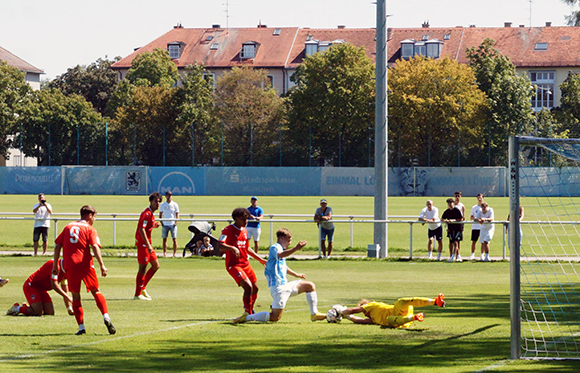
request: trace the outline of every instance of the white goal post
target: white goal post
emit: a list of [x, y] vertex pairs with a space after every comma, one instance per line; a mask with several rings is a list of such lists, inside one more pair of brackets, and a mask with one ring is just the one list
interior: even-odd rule
[[[510, 211], [508, 241], [510, 249], [510, 295], [511, 359], [580, 359], [580, 139], [559, 139], [512, 136], [509, 140], [509, 191]], [[528, 163], [535, 167], [521, 167], [522, 162]], [[520, 223], [520, 211], [525, 216]]]

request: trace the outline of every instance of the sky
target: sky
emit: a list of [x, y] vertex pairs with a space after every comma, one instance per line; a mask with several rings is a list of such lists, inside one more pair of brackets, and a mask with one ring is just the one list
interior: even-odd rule
[[[42, 78], [51, 80], [77, 65], [87, 65], [101, 58], [125, 57], [135, 49], [148, 43], [169, 31], [178, 23], [187, 28], [207, 28], [219, 23], [222, 27], [255, 27], [260, 23], [269, 27], [292, 27], [335, 28], [339, 25], [344, 25], [348, 28], [371, 28], [376, 26], [376, 5], [373, 0], [151, 0], [98, 0], [94, 1], [78, 0], [0, 0], [0, 45], [22, 59], [45, 72]], [[513, 26], [524, 25], [543, 26], [548, 20], [554, 26], [565, 26], [565, 16], [575, 9], [558, 0], [386, 0], [389, 27], [420, 27], [425, 20], [433, 27], [467, 26], [474, 25], [481, 27], [502, 27], [505, 22], [512, 22]]]

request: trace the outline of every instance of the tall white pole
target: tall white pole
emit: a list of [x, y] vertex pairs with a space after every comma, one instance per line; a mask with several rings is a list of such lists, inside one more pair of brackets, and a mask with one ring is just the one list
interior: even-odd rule
[[[387, 220], [388, 212], [387, 203], [388, 193], [387, 142], [388, 138], [387, 125], [388, 124], [387, 115], [388, 107], [387, 102], [387, 53], [386, 0], [377, 0], [376, 48], [376, 97], [375, 120], [375, 208], [374, 220]], [[384, 257], [388, 256], [388, 227], [386, 223], [374, 223], [374, 245], [380, 245], [379, 257]]]

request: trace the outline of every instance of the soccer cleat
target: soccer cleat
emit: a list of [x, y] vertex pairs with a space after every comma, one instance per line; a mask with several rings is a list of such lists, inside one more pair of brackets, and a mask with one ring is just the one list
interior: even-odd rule
[[474, 260], [475, 259], [475, 255], [476, 254], [472, 253], [469, 258], [469, 260]]
[[323, 320], [327, 319], [326, 318], [326, 314], [324, 314], [319, 312], [315, 313], [317, 314], [311, 315], [311, 321], [313, 322]]
[[459, 254], [456, 259], [457, 262], [462, 262], [463, 261], [461, 256]]
[[1, 279], [0, 277], [0, 287], [2, 287], [8, 283], [9, 281], [9, 279]]
[[104, 323], [108, 330], [109, 334], [113, 335], [114, 334], [116, 333], [116, 329], [111, 322], [111, 320], [110, 319], [106, 319], [105, 318]]
[[436, 260], [439, 261], [441, 260], [441, 254], [439, 253]]
[[419, 313], [414, 315], [414, 320], [421, 322], [424, 321], [424, 317], [425, 319], [424, 313]]
[[428, 256], [428, 260], [432, 260], [433, 258], [433, 256], [431, 252], [430, 252]]
[[482, 260], [485, 262], [490, 262], [490, 259], [488, 255], [485, 255], [484, 259]]
[[443, 294], [441, 293], [439, 293], [439, 294], [435, 299], [434, 301], [435, 305], [439, 306], [440, 307], [445, 307], [445, 298]]
[[144, 297], [148, 298], [148, 300], [152, 300], [151, 296], [147, 293], [146, 289], [144, 289], [141, 291], [141, 295], [145, 296]]
[[485, 254], [482, 253], [480, 259], [482, 262], [485, 258]]
[[7, 316], [17, 316], [19, 313], [19, 305], [18, 303], [14, 303], [13, 306], [10, 307], [6, 313]]
[[143, 300], [150, 301], [151, 299], [152, 298], [148, 298], [141, 294], [138, 296], [134, 296], [133, 300]]
[[246, 319], [249, 314], [248, 312], [244, 312], [241, 316], [233, 320], [233, 324], [244, 323], [246, 322]]
[[77, 335], [82, 335], [86, 334], [86, 330], [84, 329], [80, 329], [74, 334]]
[[452, 255], [447, 262], [453, 262], [455, 258], [455, 257], [456, 256]]

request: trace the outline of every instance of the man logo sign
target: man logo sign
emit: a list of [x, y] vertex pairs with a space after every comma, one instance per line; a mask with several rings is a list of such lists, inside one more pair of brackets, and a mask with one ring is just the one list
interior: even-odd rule
[[182, 172], [175, 171], [167, 174], [160, 180], [157, 190], [163, 195], [168, 191], [175, 195], [194, 195], [196, 191], [195, 185], [193, 181], [189, 176]]

